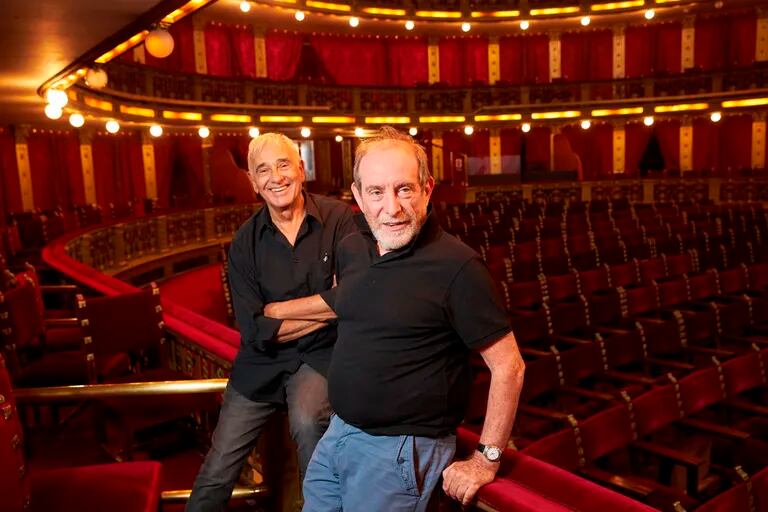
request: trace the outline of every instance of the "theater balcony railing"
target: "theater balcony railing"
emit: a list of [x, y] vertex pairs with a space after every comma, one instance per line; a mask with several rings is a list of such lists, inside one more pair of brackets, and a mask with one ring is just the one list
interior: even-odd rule
[[[216, 122], [215, 114], [239, 114], [244, 117], [226, 120], [221, 124], [260, 122], [259, 115], [318, 116], [346, 116], [346, 120], [337, 120], [339, 124], [364, 122], [371, 117], [400, 117], [402, 122], [430, 124], [419, 117], [447, 114], [463, 116], [470, 122], [472, 115], [516, 113], [525, 116], [534, 111], [580, 109], [585, 117], [591, 115], [585, 109], [604, 109], [628, 107], [643, 107], [646, 113], [653, 113], [653, 106], [684, 100], [710, 102], [710, 108], [719, 108], [718, 101], [768, 94], [768, 65], [758, 64], [750, 68], [711, 72], [689, 72], [671, 76], [591, 82], [570, 82], [562, 80], [546, 84], [516, 85], [500, 82], [494, 85], [481, 84], [460, 88], [437, 84], [409, 87], [363, 87], [273, 82], [266, 80], [228, 78], [166, 72], [145, 66], [114, 61], [106, 66], [109, 77], [108, 87], [97, 92], [81, 85], [72, 89], [71, 100], [84, 110], [100, 116], [114, 115], [142, 122], [160, 119], [165, 123]], [[173, 115], [181, 110], [206, 116], [195, 118]], [[311, 123], [311, 117], [304, 117], [300, 122]]]

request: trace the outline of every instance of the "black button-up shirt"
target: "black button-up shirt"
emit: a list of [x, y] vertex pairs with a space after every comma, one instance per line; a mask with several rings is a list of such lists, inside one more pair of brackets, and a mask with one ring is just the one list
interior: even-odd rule
[[336, 337], [336, 326], [330, 325], [296, 340], [278, 344], [273, 341], [283, 321], [263, 316], [263, 308], [268, 303], [305, 297], [329, 290], [333, 285], [336, 244], [347, 235], [356, 230], [351, 209], [348, 205], [337, 200], [312, 194], [305, 194], [306, 214], [293, 247], [274, 224], [266, 206], [257, 212], [239, 228], [232, 241], [229, 253], [229, 277], [235, 314], [241, 334], [241, 346], [233, 366], [230, 381], [235, 390], [252, 400], [285, 403], [285, 382], [304, 362], [325, 376]]
[[379, 256], [376, 241], [361, 215], [358, 219], [361, 225], [360, 232], [346, 237], [337, 251], [337, 285], [335, 297], [326, 300], [338, 315], [338, 337], [328, 374], [329, 398], [334, 411], [345, 421], [373, 435], [413, 435], [439, 437], [454, 432], [464, 415], [469, 399], [471, 381], [468, 361], [469, 349], [479, 349], [510, 332], [508, 317], [488, 271], [477, 253], [441, 229], [434, 214], [430, 212], [425, 224], [413, 242], [401, 249]]

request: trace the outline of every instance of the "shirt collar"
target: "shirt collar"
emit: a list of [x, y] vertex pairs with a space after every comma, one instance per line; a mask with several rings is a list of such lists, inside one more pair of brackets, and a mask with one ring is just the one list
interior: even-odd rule
[[[424, 225], [421, 228], [416, 236], [405, 246], [399, 249], [389, 252], [384, 255], [379, 257], [383, 260], [393, 259], [412, 252], [417, 246], [421, 246], [434, 239], [440, 231], [440, 225], [437, 216], [434, 212], [431, 204], [428, 204], [427, 215]], [[359, 231], [376, 247], [377, 242], [363, 214], [360, 213], [355, 216], [355, 221], [358, 226]], [[378, 249], [374, 252], [378, 256]]]
[[[255, 229], [260, 239], [265, 229], [268, 228], [275, 232], [276, 228], [269, 212], [268, 206], [264, 203], [261, 210], [258, 212]], [[322, 228], [324, 220], [313, 195], [302, 191], [302, 195], [304, 196], [304, 204], [307, 217], [310, 217], [316, 220]]]

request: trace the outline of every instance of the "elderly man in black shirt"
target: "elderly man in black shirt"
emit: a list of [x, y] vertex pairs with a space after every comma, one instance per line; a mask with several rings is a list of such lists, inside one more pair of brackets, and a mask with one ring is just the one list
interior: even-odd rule
[[332, 289], [334, 279], [335, 251], [338, 241], [355, 229], [351, 209], [343, 202], [303, 192], [304, 167], [294, 142], [282, 135], [267, 132], [250, 142], [248, 158], [249, 176], [255, 191], [267, 204], [242, 225], [232, 240], [229, 256], [229, 274], [235, 313], [241, 333], [241, 347], [233, 366], [211, 448], [196, 479], [186, 511], [223, 511], [246, 459], [268, 417], [280, 406], [287, 403], [291, 435], [297, 444], [300, 471], [303, 475], [317, 442], [327, 428], [330, 412], [327, 395], [326, 375], [337, 329], [325, 320], [281, 320], [267, 316], [263, 310], [267, 303], [305, 297]]
[[[523, 381], [524, 366], [505, 311], [483, 262], [475, 252], [442, 230], [428, 205], [434, 182], [428, 173], [425, 150], [409, 137], [387, 127], [380, 134], [361, 143], [356, 153], [353, 194], [364, 215], [359, 233], [346, 236], [337, 251], [337, 274], [339, 285], [335, 292], [267, 306], [273, 316], [308, 320], [327, 318], [332, 310], [338, 317], [338, 339], [329, 370], [329, 399], [336, 414], [313, 456], [304, 481], [305, 512], [352, 511], [424, 511], [441, 476], [445, 493], [467, 505], [479, 488], [494, 479], [503, 449], [508, 443]], [[455, 452], [455, 431], [468, 405], [470, 387], [469, 350], [478, 350], [492, 372], [486, 417], [477, 451], [467, 460], [451, 462]]]

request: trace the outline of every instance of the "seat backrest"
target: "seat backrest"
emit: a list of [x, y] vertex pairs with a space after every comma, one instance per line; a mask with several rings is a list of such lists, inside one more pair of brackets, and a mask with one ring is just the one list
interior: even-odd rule
[[20, 350], [36, 345], [44, 331], [44, 324], [42, 308], [42, 302], [39, 285], [32, 275], [24, 273], [19, 275], [16, 286], [0, 294], [0, 320], [2, 345]]
[[726, 388], [728, 395], [732, 397], [749, 390], [768, 385], [765, 380], [768, 378], [766, 364], [768, 364], [768, 357], [761, 358], [761, 354], [758, 350], [754, 352], [733, 358], [723, 363], [723, 367], [725, 378]]
[[712, 367], [700, 370], [686, 376], [680, 380], [680, 389], [682, 397], [684, 411], [686, 415], [693, 415], [704, 409], [725, 399], [726, 395], [724, 375], [722, 379], [717, 367]]
[[0, 354], [0, 508], [5, 512], [20, 512], [28, 508], [30, 493], [30, 483], [23, 450], [24, 445], [22, 432], [9, 375], [4, 358]]
[[596, 460], [610, 453], [628, 446], [633, 440], [634, 433], [631, 425], [630, 416], [626, 405], [622, 404], [615, 407], [599, 412], [580, 422], [579, 427], [584, 455], [588, 461]]
[[637, 285], [640, 279], [640, 274], [638, 264], [634, 261], [628, 263], [613, 265], [610, 268], [610, 278], [613, 287], [629, 287]]
[[681, 418], [682, 410], [681, 399], [678, 399], [677, 390], [673, 384], [663, 386], [653, 389], [643, 394], [632, 401], [635, 423], [638, 436], [648, 435]]

